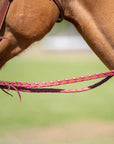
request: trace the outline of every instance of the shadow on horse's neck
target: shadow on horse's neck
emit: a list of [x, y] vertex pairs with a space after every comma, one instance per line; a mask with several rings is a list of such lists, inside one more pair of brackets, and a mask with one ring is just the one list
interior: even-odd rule
[[[75, 26], [91, 48], [96, 54], [103, 62], [109, 69], [114, 69], [114, 40], [113, 42], [114, 36], [114, 31], [113, 27], [114, 23], [114, 20], [112, 20], [111, 15], [114, 17], [114, 13], [112, 14], [112, 10], [114, 12], [113, 8], [112, 5], [114, 4], [114, 0], [110, 0], [110, 2], [110, 3], [106, 0], [102, 1], [97, 1], [97, 3], [95, 3], [95, 0], [94, 0], [90, 2], [89, 0], [83, 1], [85, 0], [63, 0], [63, 2], [65, 13], [65, 19], [71, 22]], [[102, 5], [102, 9], [100, 6], [98, 5]], [[111, 3], [112, 1], [112, 4], [109, 4]], [[105, 15], [103, 14], [104, 12], [105, 14]], [[104, 9], [105, 7], [105, 11]]]
[[[5, 24], [4, 22], [0, 31], [0, 36], [4, 36], [5, 28]], [[2, 40], [1, 38], [0, 41]]]

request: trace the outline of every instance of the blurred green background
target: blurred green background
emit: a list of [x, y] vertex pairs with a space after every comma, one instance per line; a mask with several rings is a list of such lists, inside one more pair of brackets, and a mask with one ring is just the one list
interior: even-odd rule
[[[5, 139], [6, 132], [12, 132], [17, 133], [15, 132], [22, 130], [20, 129], [25, 129], [39, 127], [48, 127], [60, 124], [66, 124], [70, 122], [78, 121], [97, 121], [114, 122], [114, 89], [113, 91], [114, 85], [114, 77], [111, 80], [99, 87], [93, 90], [87, 92], [70, 94], [42, 93], [36, 93], [38, 94], [30, 93], [21, 93], [22, 98], [22, 102], [20, 103], [17, 92], [9, 91], [15, 97], [11, 97], [4, 92], [0, 91], [0, 138]], [[76, 77], [84, 75], [92, 74], [105, 71], [109, 71], [100, 61], [90, 50], [82, 51], [72, 50], [74, 51], [58, 51], [44, 50], [40, 48], [35, 56], [30, 51], [28, 55], [26, 52], [8, 62], [2, 69], [0, 73], [1, 80], [30, 82], [37, 82], [54, 80], [68, 78]], [[92, 80], [94, 81], [68, 85], [66, 86], [61, 86], [57, 88], [70, 88], [72, 89], [90, 85], [98, 81], [99, 80]], [[96, 141], [95, 139], [88, 141], [87, 139], [84, 143], [82, 140], [79, 144], [91, 143], [96, 142], [100, 142], [98, 137]], [[110, 140], [112, 144], [113, 139], [112, 137], [108, 137], [107, 144]], [[66, 24], [65, 30], [70, 28], [69, 24]], [[31, 47], [37, 47], [38, 42]], [[103, 138], [100, 144], [106, 142]], [[54, 28], [55, 32], [59, 29]], [[52, 35], [54, 33], [52, 30]]]

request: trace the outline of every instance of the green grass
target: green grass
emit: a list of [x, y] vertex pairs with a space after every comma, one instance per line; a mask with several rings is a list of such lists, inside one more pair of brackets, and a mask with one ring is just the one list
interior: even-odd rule
[[[2, 134], [4, 130], [18, 129], [39, 126], [48, 126], [75, 120], [86, 120], [91, 119], [95, 120], [114, 121], [114, 89], [113, 91], [114, 85], [114, 77], [105, 84], [93, 90], [87, 92], [70, 94], [65, 94], [39, 93], [35, 94], [31, 93], [21, 93], [22, 97], [22, 102], [20, 103], [17, 93], [10, 91], [14, 96], [13, 98], [4, 93], [5, 92], [0, 91], [0, 134]], [[94, 57], [86, 57], [76, 58], [72, 57], [60, 58], [59, 59], [46, 57], [47, 58], [40, 58], [36, 60], [30, 59], [14, 59], [9, 62], [0, 72], [0, 80], [19, 81], [26, 81], [31, 82], [46, 81], [60, 79], [69, 78], [84, 75], [93, 74], [97, 72], [108, 71], [103, 64], [101, 64], [99, 60]], [[91, 82], [87, 82], [83, 84], [75, 84], [64, 86], [62, 88], [74, 88], [81, 87], [92, 84], [97, 81], [93, 81]]]

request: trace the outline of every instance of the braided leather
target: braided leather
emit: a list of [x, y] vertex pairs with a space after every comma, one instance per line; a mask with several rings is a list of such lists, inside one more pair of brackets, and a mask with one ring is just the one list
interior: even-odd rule
[[[2, 29], [3, 23], [5, 19], [6, 15], [10, 5], [13, 0], [3, 0], [2, 4], [0, 6], [0, 31]], [[0, 40], [4, 39], [8, 39], [2, 36], [0, 36]]]
[[[76, 77], [68, 79], [52, 81], [44, 82], [35, 83], [21, 82], [14, 82], [0, 81], [0, 87], [3, 91], [5, 89], [10, 90], [14, 90], [18, 92], [20, 98], [21, 100], [21, 97], [19, 91], [24, 92], [32, 92], [37, 93], [41, 92], [44, 93], [48, 92], [53, 93], [53, 92], [60, 93], [73, 93], [78, 92], [87, 91], [89, 90], [97, 87], [109, 80], [113, 75], [114, 77], [114, 70], [112, 70], [108, 72], [104, 72], [97, 74], [90, 75], [78, 77], [76, 79]], [[70, 90], [72, 89], [62, 89], [46, 88], [49, 87], [61, 85], [69, 84], [73, 83], [82, 82], [95, 79], [102, 78], [105, 77], [105, 79], [104, 79], [99, 82], [95, 84], [84, 88], [76, 89]]]

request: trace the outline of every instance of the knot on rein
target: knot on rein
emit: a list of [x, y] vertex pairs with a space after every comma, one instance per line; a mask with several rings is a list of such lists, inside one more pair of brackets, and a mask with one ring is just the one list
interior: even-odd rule
[[[107, 81], [112, 77], [114, 76], [114, 70], [112, 70], [108, 72], [104, 72], [96, 74], [84, 76], [78, 77], [76, 79], [76, 77], [68, 79], [52, 81], [44, 82], [35, 83], [21, 82], [16, 82], [4, 81], [0, 81], [0, 88], [6, 93], [12, 96], [11, 94], [6, 91], [12, 90], [16, 91], [18, 94], [21, 101], [21, 96], [20, 92], [27, 92], [32, 93], [30, 92], [37, 93], [48, 93], [46, 92], [53, 93], [73, 93], [87, 91], [91, 89], [93, 89], [101, 85]], [[63, 89], [47, 88], [48, 87], [57, 86], [62, 85], [74, 83], [87, 81], [100, 78], [103, 78], [104, 76], [104, 79], [97, 83], [96, 83], [93, 85], [78, 89]]]

